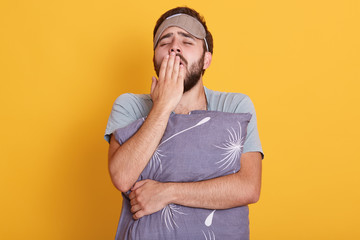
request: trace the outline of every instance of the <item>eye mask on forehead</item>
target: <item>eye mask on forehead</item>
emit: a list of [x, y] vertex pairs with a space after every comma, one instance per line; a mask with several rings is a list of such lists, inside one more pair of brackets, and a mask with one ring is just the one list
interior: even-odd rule
[[175, 14], [165, 19], [159, 27], [155, 35], [154, 40], [154, 49], [156, 48], [157, 44], [162, 33], [169, 27], [178, 27], [183, 29], [195, 37], [204, 40], [206, 45], [207, 51], [209, 51], [208, 46], [206, 39], [206, 33], [205, 29], [201, 23], [195, 18], [191, 16], [184, 14]]

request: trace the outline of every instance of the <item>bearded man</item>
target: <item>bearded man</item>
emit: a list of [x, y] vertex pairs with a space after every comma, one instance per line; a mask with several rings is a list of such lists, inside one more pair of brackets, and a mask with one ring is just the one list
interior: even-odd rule
[[[206, 88], [203, 83], [204, 72], [210, 66], [213, 52], [213, 39], [204, 19], [195, 10], [185, 7], [178, 7], [168, 11], [161, 16], [155, 26], [153, 39], [154, 53], [153, 62], [157, 77], [152, 78], [151, 94], [122, 94], [115, 102], [106, 128], [105, 139], [110, 142], [108, 158], [110, 176], [115, 187], [123, 193], [123, 207], [115, 239], [249, 239], [248, 204], [257, 202], [260, 196], [261, 176], [261, 167], [263, 154], [257, 128], [255, 109], [249, 97], [243, 94], [217, 92]], [[181, 156], [198, 155], [197, 151], [206, 151], [196, 149], [180, 154], [180, 159], [173, 163], [175, 156], [161, 162], [161, 158], [168, 157], [182, 147], [167, 141], [202, 123], [206, 132], [197, 135], [210, 136], [216, 140], [217, 136], [206, 134], [212, 130], [206, 128], [204, 123], [220, 115], [222, 120], [234, 116], [249, 117], [245, 125], [241, 125], [239, 121], [240, 133], [235, 132], [234, 127], [227, 129], [230, 135], [223, 147], [212, 144], [207, 144], [216, 149], [230, 149], [232, 154], [213, 164], [218, 167], [205, 177], [199, 177], [207, 167], [201, 167], [199, 158], [187, 160], [186, 167], [180, 164]], [[196, 117], [210, 113], [214, 115], [204, 117], [198, 124], [165, 138], [168, 130], [184, 121], [170, 122], [178, 116], [182, 119], [191, 113]], [[165, 154], [158, 149], [166, 143], [171, 151]], [[207, 146], [206, 139], [201, 139], [200, 148]], [[216, 174], [229, 167], [228, 173]], [[241, 126], [247, 126], [242, 133]], [[230, 168], [238, 163], [238, 168]], [[130, 132], [129, 128], [136, 129]], [[187, 177], [192, 174], [194, 178]], [[188, 138], [184, 141], [192, 141]], [[191, 147], [192, 143], [186, 147]]]

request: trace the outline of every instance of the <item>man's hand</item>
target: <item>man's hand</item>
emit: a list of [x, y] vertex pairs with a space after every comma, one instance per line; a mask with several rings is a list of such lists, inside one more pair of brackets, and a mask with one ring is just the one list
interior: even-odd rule
[[131, 190], [132, 191], [129, 196], [130, 200], [131, 207], [131, 211], [133, 214], [133, 218], [136, 220], [146, 215], [149, 215], [158, 211], [164, 208], [168, 204], [166, 190], [166, 183], [163, 183], [152, 180], [147, 179], [142, 181], [137, 182]]
[[176, 56], [174, 52], [169, 55], [165, 56], [161, 64], [159, 75], [159, 80], [154, 77], [152, 78], [151, 95], [154, 105], [154, 107], [159, 106], [160, 109], [164, 109], [170, 112], [174, 110], [180, 101], [183, 94], [184, 83], [185, 73], [185, 67], [180, 64], [180, 57]]

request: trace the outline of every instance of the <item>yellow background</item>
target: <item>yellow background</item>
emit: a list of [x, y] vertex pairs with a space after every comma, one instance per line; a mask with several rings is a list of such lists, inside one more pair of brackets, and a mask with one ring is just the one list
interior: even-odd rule
[[245, 93], [251, 97], [257, 110], [260, 135], [265, 153], [261, 200], [250, 207], [251, 239], [360, 239], [359, 147], [360, 33], [360, 4], [358, 0], [335, 0], [177, 1], [64, 0], [60, 1], [2, 0], [0, 4], [0, 135], [0, 192], [0, 239], [114, 239], [121, 206], [121, 194], [112, 186], [107, 169], [107, 144], [103, 136], [112, 105], [117, 96], [126, 92], [142, 93], [148, 92], [153, 71], [152, 60], [152, 30], [158, 17], [169, 8], [186, 4], [203, 14], [214, 37], [214, 53], [212, 65], [205, 75], [205, 83], [210, 89]]

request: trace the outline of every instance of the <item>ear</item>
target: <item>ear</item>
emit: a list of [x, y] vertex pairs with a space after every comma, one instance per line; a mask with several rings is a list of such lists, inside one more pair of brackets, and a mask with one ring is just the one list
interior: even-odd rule
[[210, 65], [212, 60], [212, 56], [211, 52], [205, 52], [204, 61], [204, 63], [203, 70], [207, 69]]

